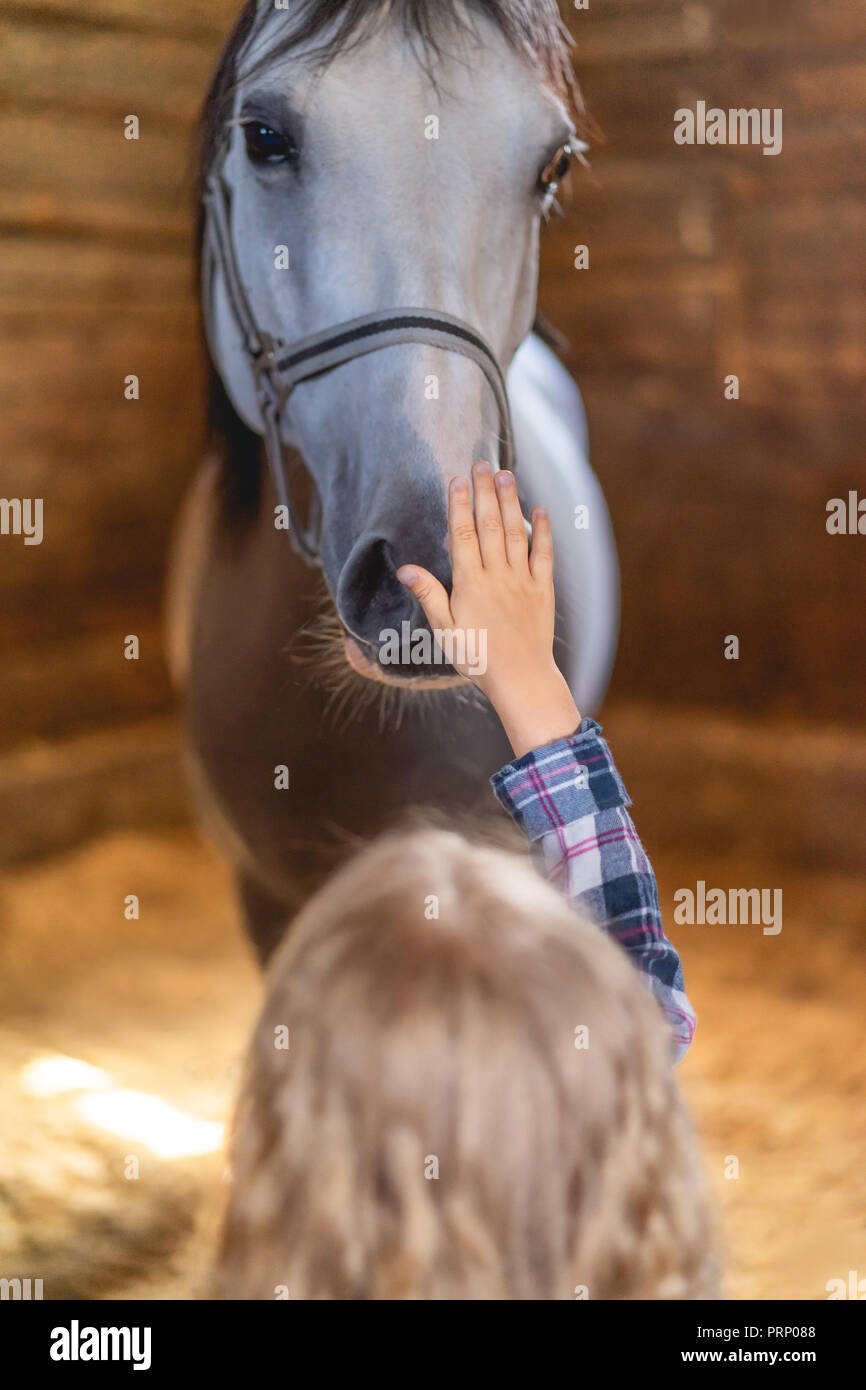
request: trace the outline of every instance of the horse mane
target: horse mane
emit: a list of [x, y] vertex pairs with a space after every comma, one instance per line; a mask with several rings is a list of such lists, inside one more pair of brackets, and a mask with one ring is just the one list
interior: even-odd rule
[[[470, 28], [472, 16], [485, 17], [495, 23], [514, 51], [538, 73], [553, 92], [573, 111], [578, 132], [590, 133], [570, 61], [571, 40], [555, 0], [303, 0], [286, 36], [277, 41], [260, 63], [276, 60], [301, 44], [310, 45], [309, 55], [322, 65], [364, 41], [374, 26], [386, 21], [399, 22], [410, 39], [420, 43], [419, 58], [435, 83], [433, 60], [442, 53], [442, 38], [449, 32]], [[258, 508], [261, 479], [261, 439], [239, 418], [205, 347], [208, 376], [207, 442], [224, 464], [222, 472], [226, 501], [234, 517], [254, 517]], [[196, 185], [196, 290], [200, 286], [201, 260], [205, 217], [203, 198], [204, 183], [232, 110], [239, 57], [256, 29], [261, 0], [246, 1], [223, 50], [200, 115]], [[562, 340], [552, 327], [539, 321], [535, 328], [550, 345], [561, 348]]]

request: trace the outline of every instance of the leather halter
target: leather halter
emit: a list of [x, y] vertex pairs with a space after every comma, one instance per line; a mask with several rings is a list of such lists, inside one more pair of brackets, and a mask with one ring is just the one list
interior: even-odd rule
[[483, 337], [459, 318], [429, 308], [394, 308], [367, 314], [288, 343], [260, 328], [253, 314], [235, 254], [231, 230], [231, 189], [224, 174], [227, 145], [218, 156], [205, 184], [204, 199], [206, 214], [202, 260], [203, 298], [206, 329], [213, 358], [217, 362], [217, 338], [213, 302], [215, 272], [221, 269], [231, 310], [239, 328], [254, 377], [267, 457], [279, 501], [288, 511], [290, 540], [298, 553], [311, 565], [318, 561], [322, 506], [315, 488], [308, 526], [301, 526], [291, 495], [288, 471], [297, 466], [299, 457], [293, 450], [288, 463], [280, 425], [292, 392], [298, 383], [325, 372], [359, 356], [401, 343], [424, 343], [464, 355], [476, 363], [485, 374], [496, 400], [501, 424], [500, 467], [513, 468], [513, 445], [511, 419], [503, 373], [495, 355]]

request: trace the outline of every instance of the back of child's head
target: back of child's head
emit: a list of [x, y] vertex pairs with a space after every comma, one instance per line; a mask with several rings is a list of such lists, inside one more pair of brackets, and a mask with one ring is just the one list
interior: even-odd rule
[[232, 1182], [216, 1291], [225, 1298], [450, 1299], [696, 1298], [710, 1296], [707, 1219], [692, 1132], [676, 1091], [666, 1024], [630, 961], [596, 926], [582, 921], [524, 857], [471, 844], [453, 833], [430, 829], [381, 838], [340, 871], [302, 911], [270, 967], [266, 1002], [252, 1042], [235, 1122]]

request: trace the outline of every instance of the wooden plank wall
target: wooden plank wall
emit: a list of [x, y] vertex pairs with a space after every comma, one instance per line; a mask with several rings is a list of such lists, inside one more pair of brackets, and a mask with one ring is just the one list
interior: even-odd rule
[[[594, 1], [580, 12], [564, 2], [585, 94], [607, 140], [593, 152], [593, 178], [576, 181], [569, 217], [545, 231], [541, 304], [572, 340], [568, 359], [586, 394], [595, 464], [609, 495], [623, 557], [623, 639], [615, 680], [618, 695], [860, 717], [866, 652], [861, 640], [864, 539], [825, 535], [824, 502], [860, 484], [862, 491], [863, 373], [866, 12], [859, 0]], [[2, 679], [0, 683], [0, 745], [118, 723], [164, 710], [171, 702], [158, 648], [161, 580], [171, 519], [200, 444], [201, 379], [189, 248], [193, 121], [237, 0], [0, 0], [0, 495], [49, 498], [46, 537], [41, 548], [0, 536]], [[751, 148], [678, 148], [673, 141], [673, 111], [700, 98], [711, 104], [784, 107], [784, 151], [774, 160]], [[144, 638], [138, 665], [119, 660], [121, 638], [132, 630]], [[721, 379], [731, 371], [741, 377], [742, 400], [723, 401]], [[134, 371], [143, 380], [141, 401], [124, 401], [123, 378]], [[123, 140], [122, 119], [132, 111], [141, 118], [142, 139]], [[722, 660], [722, 637], [740, 634], [741, 661]], [[576, 242], [590, 246], [590, 270], [571, 268]]]
[[[0, 631], [5, 663], [0, 688], [1, 743], [112, 724], [169, 707], [170, 697], [161, 655], [160, 596], [170, 522], [201, 439], [201, 377], [190, 249], [194, 121], [220, 45], [236, 8], [232, 0], [32, 0], [5, 0], [0, 6], [0, 397], [3, 437], [1, 494], [46, 498], [45, 542], [38, 548], [0, 537], [0, 584], [4, 597]], [[122, 638], [130, 631], [141, 635], [142, 659], [134, 664], [120, 659]], [[123, 139], [123, 118], [133, 112], [141, 118], [141, 140]], [[129, 372], [141, 379], [141, 400], [125, 401], [122, 383]]]
[[[568, 329], [573, 345], [568, 359], [585, 393], [594, 463], [610, 499], [623, 561], [623, 630], [614, 689], [618, 693], [793, 714], [863, 718], [866, 650], [862, 637], [866, 587], [866, 537], [826, 534], [826, 502], [855, 488], [866, 498], [864, 372], [866, 365], [866, 7], [858, 0], [710, 0], [705, 3], [635, 0], [593, 0], [571, 20], [583, 90], [607, 142], [592, 154], [596, 184], [582, 180], [574, 192], [570, 221], [550, 226], [541, 301]], [[698, 100], [720, 107], [783, 108], [783, 151], [773, 158], [752, 147], [675, 145], [673, 112]], [[729, 372], [740, 376], [741, 400], [725, 401], [722, 382]], [[740, 635], [740, 661], [723, 660], [723, 636]], [[590, 246], [590, 270], [573, 270], [572, 246]]]

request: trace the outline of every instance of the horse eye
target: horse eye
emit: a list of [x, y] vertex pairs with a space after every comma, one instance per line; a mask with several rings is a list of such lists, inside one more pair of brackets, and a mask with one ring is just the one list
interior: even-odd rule
[[538, 184], [543, 192], [555, 192], [559, 181], [565, 177], [569, 170], [572, 156], [572, 150], [568, 144], [559, 148], [543, 170]]
[[269, 164], [285, 162], [294, 156], [294, 148], [288, 139], [272, 128], [258, 121], [244, 122], [243, 128], [247, 154], [254, 164]]

